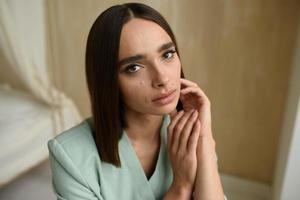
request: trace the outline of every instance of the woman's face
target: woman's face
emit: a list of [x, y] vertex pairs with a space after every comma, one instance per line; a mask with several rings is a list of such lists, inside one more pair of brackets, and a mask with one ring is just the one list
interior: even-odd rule
[[126, 112], [134, 112], [142, 114], [149, 114], [160, 115], [169, 113], [175, 109], [179, 99], [180, 89], [180, 85], [181, 63], [175, 49], [175, 46], [168, 34], [157, 24], [151, 21], [135, 18], [125, 24], [122, 29], [121, 34], [119, 52], [119, 72], [118, 76], [120, 88], [125, 106]]

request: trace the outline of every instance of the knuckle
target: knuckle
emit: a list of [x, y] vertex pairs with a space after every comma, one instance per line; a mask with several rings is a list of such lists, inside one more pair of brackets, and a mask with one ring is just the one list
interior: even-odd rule
[[170, 155], [174, 156], [175, 154], [176, 156], [177, 150], [174, 146], [170, 148]]
[[174, 133], [175, 131], [178, 135], [178, 132], [181, 132], [183, 127], [182, 125], [178, 125], [174, 127]]
[[194, 161], [194, 156], [190, 155], [192, 154], [191, 153], [187, 154], [185, 160], [190, 163]]
[[[183, 133], [183, 138], [186, 140], [188, 140], [189, 137], [192, 131], [190, 130], [192, 127], [191, 126], [187, 128], [189, 128], [189, 129], [185, 131]], [[186, 142], [187, 142], [188, 141], [186, 141]]]
[[178, 156], [181, 157], [185, 157], [186, 155], [186, 151], [182, 149], [179, 149], [178, 152]]
[[184, 111], [179, 111], [175, 117], [176, 121], [177, 120], [182, 116], [183, 112]]
[[174, 137], [177, 141], [178, 140], [180, 133], [179, 131], [174, 131]]

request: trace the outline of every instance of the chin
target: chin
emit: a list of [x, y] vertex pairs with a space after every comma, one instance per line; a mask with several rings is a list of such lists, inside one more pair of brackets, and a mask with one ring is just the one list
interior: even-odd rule
[[176, 110], [177, 103], [179, 102], [175, 102], [164, 106], [154, 108], [153, 111], [156, 112], [152, 114], [159, 115], [163, 115], [171, 113], [175, 108]]

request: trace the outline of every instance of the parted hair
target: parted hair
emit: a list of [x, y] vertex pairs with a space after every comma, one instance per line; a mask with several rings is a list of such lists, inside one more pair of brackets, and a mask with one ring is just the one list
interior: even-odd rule
[[[121, 164], [118, 149], [118, 144], [123, 132], [122, 129], [128, 126], [126, 119], [124, 105], [118, 81], [118, 56], [121, 30], [125, 23], [134, 18], [141, 18], [154, 22], [164, 29], [170, 37], [175, 45], [176, 50], [179, 54], [176, 41], [173, 33], [169, 25], [162, 15], [157, 11], [149, 6], [139, 3], [127, 3], [125, 4], [112, 6], [101, 13], [94, 22], [89, 33], [87, 40], [85, 60], [86, 74], [87, 83], [91, 104], [92, 120], [93, 124], [92, 129], [93, 137], [101, 160], [121, 168]], [[182, 105], [180, 100], [177, 105], [177, 110], [182, 110]], [[184, 77], [182, 70], [181, 77]]]

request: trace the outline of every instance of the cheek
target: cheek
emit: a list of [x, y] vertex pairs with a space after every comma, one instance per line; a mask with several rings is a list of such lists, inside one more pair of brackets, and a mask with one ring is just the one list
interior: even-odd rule
[[181, 63], [179, 59], [177, 58], [174, 62], [172, 68], [171, 66], [170, 71], [169, 73], [171, 77], [172, 81], [173, 79], [173, 84], [176, 84], [177, 86], [180, 85], [181, 71]]
[[145, 81], [141, 80], [139, 83], [139, 84], [142, 88], [145, 84]]
[[135, 102], [139, 100], [144, 99], [145, 93], [145, 84], [146, 84], [144, 80], [122, 80], [124, 81], [120, 81], [120, 89], [125, 102]]
[[176, 67], [177, 71], [177, 75], [179, 78], [180, 80], [181, 72], [181, 62], [179, 58], [177, 56], [177, 63], [176, 61], [177, 69]]

